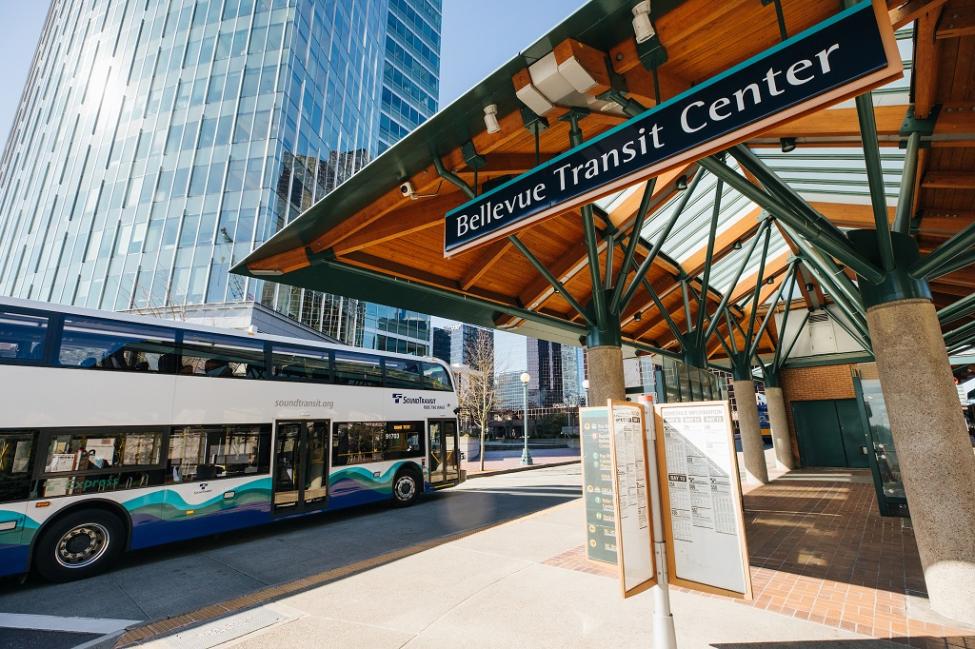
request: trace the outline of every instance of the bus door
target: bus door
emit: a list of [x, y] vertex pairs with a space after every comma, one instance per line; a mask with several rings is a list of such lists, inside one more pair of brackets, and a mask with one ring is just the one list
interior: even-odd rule
[[28, 432], [0, 432], [0, 575], [24, 572], [28, 569], [29, 537], [23, 534], [28, 521], [26, 514], [31, 485], [33, 433]]
[[324, 508], [327, 498], [327, 453], [329, 420], [276, 421], [273, 467], [273, 482], [274, 486], [273, 511], [278, 514], [308, 511]]
[[460, 474], [460, 455], [456, 419], [440, 419], [438, 420], [429, 420], [428, 424], [430, 441], [429, 450], [430, 484], [435, 487], [459, 482]]

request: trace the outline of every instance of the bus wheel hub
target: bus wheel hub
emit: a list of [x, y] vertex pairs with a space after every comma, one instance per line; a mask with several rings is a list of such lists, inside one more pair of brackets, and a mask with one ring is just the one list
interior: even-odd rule
[[94, 523], [77, 526], [67, 531], [61, 538], [57, 546], [56, 555], [57, 561], [63, 566], [70, 568], [79, 568], [89, 565], [101, 557], [109, 547], [109, 532], [104, 526]]

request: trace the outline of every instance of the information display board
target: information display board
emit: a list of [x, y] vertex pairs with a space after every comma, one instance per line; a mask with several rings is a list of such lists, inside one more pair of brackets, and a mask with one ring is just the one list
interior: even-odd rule
[[579, 409], [580, 415], [580, 435], [587, 534], [586, 555], [589, 560], [612, 564], [617, 564], [617, 551], [613, 489], [613, 470], [608, 407], [583, 407]]
[[643, 406], [630, 402], [613, 402], [609, 403], [610, 438], [614, 481], [613, 486], [618, 565], [621, 585], [624, 598], [638, 594], [656, 584], [656, 568], [654, 559], [652, 523], [653, 506], [651, 501], [649, 463], [654, 459], [649, 455]]
[[668, 566], [672, 583], [713, 593], [752, 598], [738, 469], [729, 406], [725, 401], [707, 402], [664, 404], [655, 406], [656, 430], [656, 447], [665, 534], [668, 541]]

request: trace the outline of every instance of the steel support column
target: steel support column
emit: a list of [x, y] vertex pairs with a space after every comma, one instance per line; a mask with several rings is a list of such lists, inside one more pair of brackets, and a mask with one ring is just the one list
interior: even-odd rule
[[[766, 234], [768, 229], [771, 225], [771, 220], [765, 220], [761, 225], [751, 241], [743, 259], [743, 262], [737, 271], [730, 285], [731, 287], [724, 295], [715, 313], [718, 314], [727, 307], [730, 298], [734, 288], [737, 284], [760, 238]], [[717, 326], [718, 318], [712, 318], [707, 329], [704, 334], [703, 338], [705, 345]]]
[[675, 225], [678, 219], [704, 174], [699, 171], [694, 178], [675, 208], [674, 213], [658, 236], [653, 248], [638, 268], [633, 279], [618, 302], [617, 308], [621, 311], [625, 310], [636, 291], [640, 282], [652, 265], [661, 250], [663, 244]]
[[855, 98], [868, 181], [869, 190], [874, 217], [881, 266], [886, 273], [892, 271], [895, 265], [894, 252], [887, 215], [882, 165], [881, 163], [872, 96], [869, 91]]
[[[854, 250], [845, 237], [841, 238], [836, 235], [835, 226], [822, 217], [814, 220], [797, 214], [785, 203], [763, 191], [724, 164], [713, 158], [703, 158], [698, 162], [701, 166], [720, 178], [774, 216], [783, 224], [787, 224], [804, 237], [860, 274], [868, 277], [873, 281], [879, 281], [883, 278], [878, 268], [871, 264]], [[744, 156], [737, 158], [739, 150], [735, 149], [733, 153], [743, 166], [748, 158]]]
[[656, 177], [648, 181], [638, 209], [632, 229], [629, 242], [625, 250], [623, 259], [611, 300], [611, 309], [618, 309], [625, 283], [628, 277], [635, 254], [636, 248], [641, 239], [641, 234], [649, 208], [656, 182]]
[[959, 255], [965, 252], [975, 244], [975, 222], [949, 239], [932, 252], [916, 262], [908, 269], [911, 276], [918, 279], [927, 277]]
[[942, 325], [949, 323], [975, 313], [975, 292], [949, 306], [940, 309], [937, 313], [939, 320]]
[[555, 292], [563, 297], [569, 304], [584, 320], [591, 327], [596, 325], [586, 310], [565, 288], [562, 282], [557, 279], [525, 245], [516, 235], [510, 235], [509, 239], [512, 243], [521, 253], [543, 276], [550, 284]]
[[904, 163], [896, 208], [893, 230], [902, 234], [908, 234], [912, 215], [915, 182], [918, 164], [918, 156], [920, 140], [920, 132], [914, 131], [909, 136], [907, 142]]
[[778, 289], [774, 296], [765, 316], [762, 321], [749, 348], [749, 355], [754, 357], [760, 344], [762, 336], [774, 314], [775, 309], [787, 286], [788, 286], [788, 299], [791, 300], [792, 290], [795, 284], [795, 277], [798, 260], [793, 258], [789, 264], [785, 279]]

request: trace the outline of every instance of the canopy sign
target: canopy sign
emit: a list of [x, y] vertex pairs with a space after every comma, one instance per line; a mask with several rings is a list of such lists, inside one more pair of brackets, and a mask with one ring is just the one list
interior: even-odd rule
[[844, 99], [901, 75], [901, 63], [884, 3], [866, 0], [588, 141], [563, 154], [446, 213], [445, 257], [502, 237], [512, 231], [636, 183], [681, 163], [723, 150], [781, 122]]

